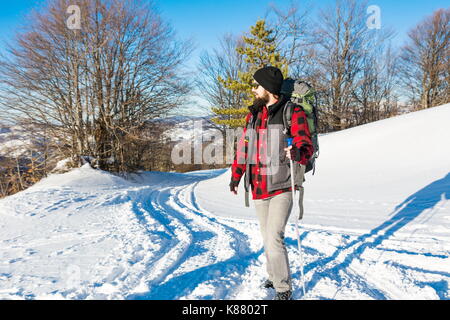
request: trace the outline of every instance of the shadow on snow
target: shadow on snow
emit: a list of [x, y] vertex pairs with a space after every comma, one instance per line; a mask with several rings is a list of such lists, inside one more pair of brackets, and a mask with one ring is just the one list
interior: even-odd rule
[[[402, 228], [410, 223], [426, 210], [434, 208], [440, 201], [449, 200], [450, 186], [450, 172], [446, 176], [426, 186], [410, 196], [397, 206], [391, 214], [391, 218], [372, 230], [368, 233], [360, 236], [355, 240], [345, 246], [340, 248], [330, 257], [318, 260], [305, 266], [305, 273], [316, 268], [319, 270], [313, 274], [312, 279], [306, 283], [307, 291], [312, 289], [322, 278], [327, 277], [337, 282], [340, 288], [344, 285], [345, 279], [340, 275], [340, 271], [348, 267], [354, 259], [360, 258], [364, 251], [369, 248], [375, 248]], [[357, 285], [374, 299], [386, 299], [386, 296], [380, 291], [371, 287], [361, 279], [351, 279], [356, 281]], [[330, 268], [320, 270], [320, 266], [324, 266], [337, 258], [342, 251], [352, 248], [354, 247], [350, 253], [345, 257], [344, 261]], [[448, 285], [443, 285], [439, 282], [432, 285], [428, 284], [433, 287], [441, 298], [447, 296]], [[450, 277], [450, 273], [422, 270], [423, 272], [437, 274], [444, 276]], [[424, 286], [428, 283], [416, 283], [420, 286]]]

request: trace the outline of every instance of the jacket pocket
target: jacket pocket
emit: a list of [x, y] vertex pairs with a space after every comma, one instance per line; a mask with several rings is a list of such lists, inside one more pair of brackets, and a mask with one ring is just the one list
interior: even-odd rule
[[285, 185], [289, 183], [290, 181], [290, 167], [287, 165], [279, 165], [275, 166], [271, 166], [270, 178], [273, 186], [281, 185]]

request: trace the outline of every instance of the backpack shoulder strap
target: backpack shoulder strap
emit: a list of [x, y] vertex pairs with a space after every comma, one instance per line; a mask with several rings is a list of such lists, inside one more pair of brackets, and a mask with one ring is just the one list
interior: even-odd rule
[[289, 136], [291, 135], [290, 131], [292, 123], [292, 116], [294, 109], [295, 105], [289, 100], [285, 105], [283, 108], [283, 125], [284, 129], [283, 130], [284, 134], [288, 135]]

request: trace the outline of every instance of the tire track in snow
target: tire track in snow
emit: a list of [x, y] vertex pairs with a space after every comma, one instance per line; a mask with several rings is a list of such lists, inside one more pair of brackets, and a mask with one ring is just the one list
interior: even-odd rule
[[[164, 243], [149, 267], [147, 271], [147, 277], [141, 280], [147, 284], [149, 292], [142, 294], [130, 294], [127, 299], [177, 299], [192, 295], [202, 298], [224, 299], [232, 293], [242, 280], [241, 278], [250, 264], [260, 256], [262, 252], [252, 252], [248, 243], [248, 236], [228, 225], [221, 222], [210, 214], [201, 210], [196, 203], [194, 192], [196, 186], [201, 178], [194, 181], [188, 181], [185, 185], [164, 188], [150, 193], [147, 199], [140, 198], [141, 208], [154, 219], [160, 222], [170, 236], [168, 240]], [[141, 224], [146, 221], [141, 219]]]
[[[265, 291], [255, 290], [256, 281], [264, 275], [264, 267], [260, 260], [263, 250], [251, 249], [249, 243], [250, 233], [242, 225], [242, 221], [237, 219], [221, 218], [205, 210], [198, 205], [195, 194], [195, 189], [200, 181], [211, 177], [186, 174], [180, 177], [176, 183], [169, 181], [156, 190], [140, 196], [135, 206], [161, 225], [161, 247], [157, 254], [149, 262], [145, 274], [141, 279], [149, 288], [145, 293], [128, 295], [127, 299], [232, 299], [236, 297], [255, 298], [264, 298]], [[346, 299], [352, 297], [363, 297], [375, 299], [389, 299], [392, 295], [390, 288], [385, 288], [386, 283], [373, 281], [371, 274], [367, 274], [368, 266], [376, 266], [375, 270], [380, 270], [385, 263], [376, 258], [377, 254], [369, 252], [365, 249], [383, 250], [378, 245], [389, 238], [384, 235], [383, 228], [379, 227], [366, 234], [358, 236], [322, 230], [302, 229], [302, 241], [308, 236], [308, 244], [302, 243], [306, 262], [305, 269], [307, 299]], [[331, 239], [339, 235], [341, 240], [340, 244], [334, 244], [334, 253], [324, 255], [320, 250], [320, 244], [315, 243], [324, 231]], [[294, 297], [304, 298], [300, 289], [298, 270], [293, 273], [294, 287]], [[295, 238], [286, 237], [286, 244], [291, 253], [297, 254]], [[293, 263], [293, 271], [298, 268], [298, 263]], [[144, 218], [140, 223], [149, 224]], [[396, 265], [390, 264], [391, 270]], [[321, 293], [325, 289], [327, 294]]]

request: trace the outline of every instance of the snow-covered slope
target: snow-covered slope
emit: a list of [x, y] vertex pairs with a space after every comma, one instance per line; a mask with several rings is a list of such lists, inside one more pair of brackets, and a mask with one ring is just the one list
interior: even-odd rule
[[[192, 142], [196, 139], [200, 139], [202, 136], [207, 137], [216, 134], [216, 136], [219, 132], [218, 130], [211, 127], [210, 121], [206, 118], [196, 117], [192, 117], [190, 120], [187, 116], [186, 119], [181, 118], [182, 121], [177, 123], [170, 129], [165, 132], [164, 136], [172, 141], [187, 141]], [[205, 140], [209, 140], [209, 138]]]
[[[177, 273], [168, 273], [180, 267], [190, 271], [212, 256], [218, 259], [227, 258], [229, 254], [226, 249], [213, 253], [212, 243], [200, 243], [212, 239], [214, 234], [220, 234], [215, 241], [231, 243], [234, 239], [230, 238], [222, 239], [227, 234], [217, 232], [213, 222], [202, 222], [204, 218], [195, 216], [191, 226], [181, 203], [176, 205], [174, 195], [186, 188], [187, 202], [190, 206], [190, 190], [197, 181], [216, 175], [221, 172], [204, 172], [185, 174], [148, 172], [134, 177], [134, 182], [129, 182], [110, 174], [93, 169], [87, 165], [65, 174], [52, 175], [27, 190], [0, 200], [0, 299], [28, 298], [33, 299], [55, 298], [82, 299], [126, 299], [140, 292], [147, 293], [151, 288]], [[215, 231], [194, 236], [191, 231], [201, 228], [201, 224]], [[206, 252], [205, 257], [200, 256], [197, 263], [191, 256]], [[188, 252], [192, 246], [196, 247], [195, 252]], [[183, 255], [189, 263], [183, 264]], [[180, 293], [173, 292], [175, 298]]]
[[[0, 201], [0, 299], [47, 298], [86, 299], [268, 299], [274, 295], [258, 287], [265, 278], [265, 262], [260, 235], [253, 208], [244, 208], [242, 189], [237, 197], [228, 191], [229, 171], [223, 170], [194, 172], [186, 174], [147, 172], [135, 176], [129, 181], [86, 166], [64, 174], [51, 176], [25, 191]], [[299, 277], [300, 268], [292, 218], [286, 230], [286, 239], [294, 282], [294, 299], [449, 299], [450, 263], [450, 149], [448, 143], [450, 136], [450, 104], [323, 136], [320, 140], [321, 152], [315, 176], [307, 176], [305, 198], [305, 217], [301, 226], [301, 237], [304, 250], [306, 297], [301, 294]]]

